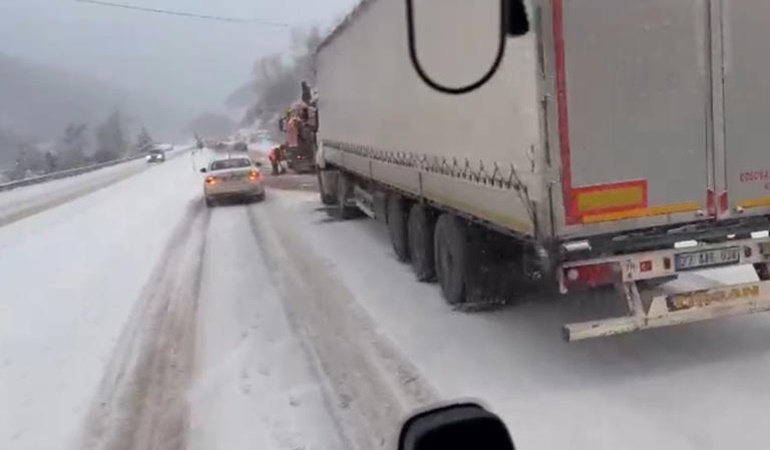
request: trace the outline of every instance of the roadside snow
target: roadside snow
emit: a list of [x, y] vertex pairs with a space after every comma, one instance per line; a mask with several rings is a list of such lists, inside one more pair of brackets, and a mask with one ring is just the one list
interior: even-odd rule
[[[144, 159], [138, 159], [75, 176], [59, 179], [0, 192], [0, 225], [21, 219], [27, 216], [58, 205], [76, 198], [120, 180], [150, 168]], [[178, 147], [168, 153], [168, 157], [173, 158], [183, 151], [184, 147]]]
[[338, 449], [343, 448], [303, 350], [287, 321], [281, 299], [274, 286], [249, 224], [246, 207], [235, 205], [213, 209], [207, 238], [199, 304], [198, 376], [190, 395], [191, 411], [191, 431], [188, 447], [193, 450], [238, 449], [269, 449], [282, 450], [305, 449]]
[[[770, 317], [766, 314], [721, 320], [569, 344], [561, 341], [560, 325], [600, 310], [613, 299], [602, 293], [583, 297], [549, 298], [503, 310], [486, 313], [468, 314], [451, 311], [441, 298], [437, 285], [416, 283], [409, 266], [396, 263], [384, 229], [372, 220], [331, 222], [317, 209], [319, 205], [315, 195], [273, 192], [292, 213], [283, 226], [291, 228], [296, 239], [303, 239], [329, 264], [385, 334], [408, 357], [444, 398], [478, 398], [503, 415], [519, 448], [530, 450], [573, 449], [717, 449], [722, 448], [765, 449], [767, 437], [764, 424], [770, 396], [764, 381], [770, 374]], [[754, 279], [748, 268], [704, 272], [678, 281], [693, 286]]]
[[[200, 176], [191, 169], [189, 158], [182, 157], [171, 160], [111, 186], [57, 207], [0, 228], [0, 400], [0, 449], [61, 449], [73, 445], [128, 315], [146, 283], [173, 230], [189, 205], [200, 197]], [[41, 193], [61, 184], [47, 184], [34, 187]], [[82, 185], [84, 179], [61, 180], [66, 184]], [[111, 176], [127, 168], [116, 167], [108, 172]], [[100, 178], [104, 174], [94, 173], [93, 177]]]

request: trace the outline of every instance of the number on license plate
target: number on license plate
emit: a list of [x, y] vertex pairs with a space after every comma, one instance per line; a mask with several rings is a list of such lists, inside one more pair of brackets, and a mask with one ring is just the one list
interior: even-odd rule
[[676, 270], [686, 270], [698, 268], [728, 265], [738, 263], [740, 259], [740, 247], [731, 247], [719, 249], [709, 250], [679, 254], [676, 255]]

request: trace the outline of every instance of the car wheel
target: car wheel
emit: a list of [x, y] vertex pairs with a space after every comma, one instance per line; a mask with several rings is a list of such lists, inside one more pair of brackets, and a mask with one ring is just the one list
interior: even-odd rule
[[319, 170], [317, 173], [317, 178], [321, 200], [323, 204], [327, 206], [331, 206], [336, 204], [336, 195], [328, 192], [329, 187], [325, 186], [323, 179], [322, 174]]
[[356, 207], [347, 205], [348, 201], [353, 197], [354, 187], [353, 183], [347, 175], [340, 173], [337, 178], [336, 193], [336, 203], [333, 214], [337, 220], [346, 220], [356, 218], [358, 209]]
[[211, 199], [207, 197], [205, 199], [205, 204], [207, 208], [211, 208], [215, 206], [214, 201]]
[[445, 300], [451, 305], [463, 304], [466, 299], [466, 267], [468, 259], [468, 234], [467, 227], [461, 219], [449, 213], [445, 213], [440, 216], [436, 224], [434, 235], [435, 259], [435, 264], [438, 280]]
[[429, 207], [424, 204], [416, 203], [410, 208], [407, 225], [407, 231], [411, 264], [418, 281], [427, 282], [434, 280], [436, 273], [434, 261], [434, 235], [433, 237], [435, 222], [434, 215]]
[[402, 262], [409, 262], [409, 245], [407, 235], [407, 228], [408, 208], [406, 200], [398, 194], [391, 193], [388, 198], [388, 229], [391, 243], [398, 260]]

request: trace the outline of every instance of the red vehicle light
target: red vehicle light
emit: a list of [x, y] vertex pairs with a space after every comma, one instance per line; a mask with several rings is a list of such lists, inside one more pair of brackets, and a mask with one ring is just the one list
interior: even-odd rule
[[218, 181], [217, 180], [216, 178], [212, 176], [208, 176], [205, 180], [206, 184], [214, 184]]
[[651, 260], [640, 261], [640, 271], [643, 272], [648, 272], [652, 271], [653, 267], [653, 261]]
[[568, 291], [586, 289], [609, 285], [613, 283], [617, 280], [619, 275], [618, 271], [619, 267], [616, 263], [603, 263], [598, 264], [564, 268], [564, 285]]
[[259, 179], [260, 177], [260, 173], [257, 171], [253, 171], [249, 173], [249, 178], [251, 181], [255, 181]]

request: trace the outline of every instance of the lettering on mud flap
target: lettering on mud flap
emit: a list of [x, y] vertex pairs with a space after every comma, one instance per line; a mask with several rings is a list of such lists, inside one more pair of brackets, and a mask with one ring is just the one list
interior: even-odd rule
[[738, 287], [710, 289], [687, 293], [670, 295], [666, 297], [667, 308], [671, 312], [684, 310], [692, 308], [707, 307], [714, 304], [747, 299], [758, 298], [760, 294], [760, 285], [751, 285]]
[[743, 183], [758, 184], [763, 185], [765, 190], [770, 190], [770, 169], [761, 169], [759, 170], [755, 170], [745, 171], [740, 173], [740, 182]]

